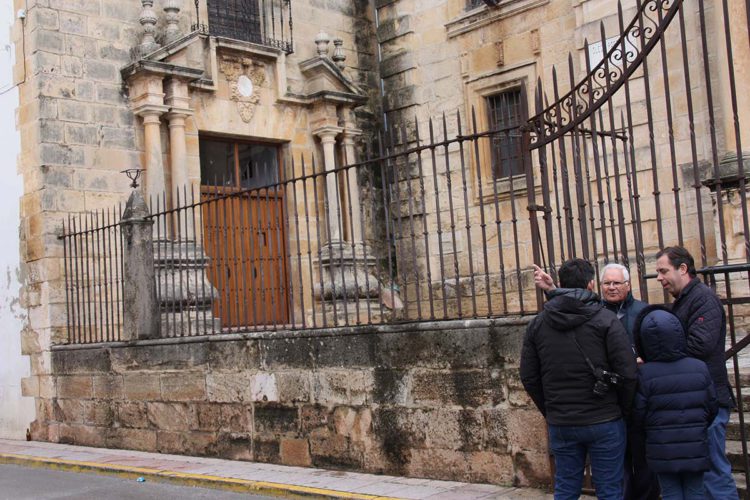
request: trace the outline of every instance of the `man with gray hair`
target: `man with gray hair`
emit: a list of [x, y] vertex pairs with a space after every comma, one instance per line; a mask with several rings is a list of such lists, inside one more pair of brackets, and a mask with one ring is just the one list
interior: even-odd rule
[[[632, 346], [634, 346], [633, 329], [638, 314], [648, 305], [644, 302], [635, 299], [631, 293], [630, 274], [625, 266], [615, 263], [608, 263], [600, 270], [600, 289], [602, 302], [606, 308], [615, 313], [627, 331]], [[534, 279], [536, 286], [546, 292], [555, 288], [551, 276], [535, 265]]]
[[[633, 333], [636, 320], [639, 314], [648, 304], [633, 297], [631, 289], [630, 274], [626, 267], [617, 263], [608, 263], [600, 270], [600, 290], [602, 303], [606, 308], [615, 313], [627, 332], [631, 346], [635, 355], [635, 342]], [[655, 474], [648, 469], [645, 457], [645, 446], [643, 436], [636, 433], [629, 428], [625, 461], [626, 471], [625, 475], [624, 500], [657, 500], [660, 495], [660, 488]], [[547, 292], [555, 287], [551, 276], [535, 265], [534, 279], [537, 287]]]

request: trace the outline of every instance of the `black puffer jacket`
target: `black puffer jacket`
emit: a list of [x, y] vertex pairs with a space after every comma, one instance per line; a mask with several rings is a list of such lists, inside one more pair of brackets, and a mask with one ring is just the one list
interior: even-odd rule
[[719, 405], [725, 407], [733, 407], [734, 405], [725, 363], [726, 318], [723, 306], [715, 293], [698, 279], [694, 278], [683, 290], [671, 307], [671, 311], [679, 318], [686, 330], [687, 336], [687, 354], [703, 361], [707, 364], [710, 373], [715, 385]]
[[710, 463], [707, 436], [707, 427], [714, 417], [717, 409], [717, 403], [713, 382], [705, 362], [686, 356], [687, 345], [685, 332], [678, 318], [661, 306], [649, 306], [640, 317], [641, 322], [636, 328], [638, 335], [638, 348], [645, 363], [639, 367], [639, 383], [633, 410], [633, 423], [636, 429], [646, 428], [646, 456], [650, 469], [658, 473], [701, 472], [709, 469]]
[[[613, 313], [605, 309], [596, 294], [582, 289], [556, 289], [549, 293], [550, 300], [545, 304], [544, 309], [532, 322], [527, 329], [522, 350], [520, 371], [523, 385], [548, 422], [555, 425], [588, 425], [615, 420], [629, 413], [636, 384], [636, 365], [628, 337], [621, 323]], [[573, 341], [573, 335], [595, 367], [620, 374], [625, 379], [618, 387], [610, 389], [603, 398], [593, 394], [595, 377], [584, 356]]]

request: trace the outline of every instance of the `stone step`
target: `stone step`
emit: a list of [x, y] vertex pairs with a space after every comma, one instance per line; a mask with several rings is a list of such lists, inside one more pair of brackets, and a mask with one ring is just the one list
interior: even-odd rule
[[746, 479], [744, 473], [733, 473], [734, 478], [737, 485], [737, 489], [739, 498], [743, 499], [747, 498], [747, 486]]
[[[750, 386], [744, 386], [744, 384], [741, 388], [742, 403], [743, 409], [746, 414], [750, 415], [750, 400]], [[733, 395], [736, 399], [737, 395], [736, 392], [733, 387]]]
[[[739, 413], [735, 412], [730, 414], [727, 430], [726, 439], [738, 441], [741, 439]], [[746, 439], [750, 440], [750, 412], [745, 411], [744, 416], [745, 438]]]
[[737, 472], [744, 472], [744, 459], [742, 449], [742, 442], [735, 440], [726, 440], [726, 453], [729, 460], [732, 465], [732, 469]]

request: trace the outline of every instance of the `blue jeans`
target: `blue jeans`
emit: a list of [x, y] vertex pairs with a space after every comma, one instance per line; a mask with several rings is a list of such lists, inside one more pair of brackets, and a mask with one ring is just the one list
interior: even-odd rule
[[658, 474], [658, 479], [661, 487], [662, 495], [662, 500], [704, 500], [704, 486], [703, 473], [692, 473], [662, 473]]
[[704, 474], [704, 482], [706, 498], [716, 500], [727, 500], [738, 499], [736, 484], [732, 476], [731, 465], [726, 456], [725, 450], [726, 428], [729, 418], [729, 409], [725, 407], [720, 407], [717, 415], [709, 427], [708, 432], [709, 453], [711, 462], [711, 469]]
[[594, 486], [599, 500], [622, 500], [622, 490], [626, 436], [625, 425], [622, 419], [609, 422], [584, 426], [567, 426], [549, 425], [549, 438], [550, 448], [555, 458], [555, 481], [554, 496], [555, 500], [574, 500], [580, 497], [584, 472], [586, 453], [590, 457]]

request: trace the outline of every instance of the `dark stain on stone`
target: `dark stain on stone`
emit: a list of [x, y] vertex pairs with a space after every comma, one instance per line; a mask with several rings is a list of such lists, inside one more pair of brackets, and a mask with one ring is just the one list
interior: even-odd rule
[[292, 433], [296, 434], [298, 430], [298, 408], [295, 406], [287, 406], [269, 403], [267, 404], [256, 404], [254, 411], [255, 432], [258, 434], [269, 433]]
[[373, 394], [373, 402], [377, 404], [398, 404], [404, 376], [406, 372], [402, 370], [376, 369], [373, 372], [374, 381]]
[[409, 444], [413, 437], [410, 432], [400, 426], [398, 410], [383, 408], [376, 411], [374, 415], [373, 428], [374, 434], [379, 438], [382, 443], [383, 451], [392, 467], [388, 472], [401, 475], [405, 474], [410, 458]]

